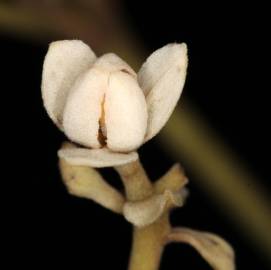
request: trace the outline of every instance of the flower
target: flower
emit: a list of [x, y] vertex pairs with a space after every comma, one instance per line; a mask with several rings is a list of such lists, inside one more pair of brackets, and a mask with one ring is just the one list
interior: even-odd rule
[[79, 40], [64, 40], [51, 43], [44, 61], [42, 79], [42, 95], [45, 107], [49, 116], [70, 140], [82, 146], [59, 150], [59, 156], [76, 165], [88, 165], [95, 167], [115, 166], [127, 163], [137, 159], [137, 154], [135, 150], [158, 133], [165, 124], [173, 111], [181, 94], [185, 81], [187, 65], [187, 49], [185, 44], [168, 44], [150, 55], [137, 74], [131, 67], [116, 55], [112, 53], [105, 54], [97, 58], [89, 46]]

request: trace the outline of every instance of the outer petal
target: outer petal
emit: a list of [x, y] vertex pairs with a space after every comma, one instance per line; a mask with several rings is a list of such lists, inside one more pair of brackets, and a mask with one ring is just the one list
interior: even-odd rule
[[111, 74], [109, 80], [109, 86], [105, 96], [105, 120], [107, 135], [107, 144], [108, 148], [114, 151], [127, 152], [131, 151], [139, 147], [143, 142], [147, 126], [147, 109], [144, 96], [135, 79], [128, 73], [120, 71]]
[[212, 267], [213, 269], [218, 270], [235, 270], [234, 256], [234, 252], [231, 246], [224, 240], [220, 237], [214, 234], [210, 233], [197, 231], [187, 228], [174, 228], [168, 237], [169, 242], [170, 241], [187, 243], [193, 246], [201, 255]]
[[64, 40], [62, 41], [58, 41], [51, 43], [44, 61], [42, 79], [42, 94], [45, 107], [51, 119], [61, 128], [62, 122], [62, 113], [68, 93], [75, 80], [78, 76], [80, 74], [91, 66], [96, 59], [96, 57], [92, 50], [84, 43], [78, 40]]
[[101, 146], [98, 139], [99, 127], [99, 120], [102, 114], [102, 103], [108, 83], [108, 74], [94, 68], [92, 68], [81, 75], [74, 85], [67, 99], [67, 102], [64, 110], [63, 121], [64, 130], [67, 136], [73, 141], [86, 146], [94, 148], [98, 148]]
[[146, 141], [150, 139], [158, 133], [168, 120], [176, 105], [182, 91], [184, 84], [186, 75], [187, 63], [187, 49], [186, 44], [182, 43], [183, 44], [169, 44], [154, 52], [142, 66], [138, 74], [138, 78], [139, 84], [145, 94], [148, 108], [148, 128], [145, 140]]
[[112, 152], [106, 148], [98, 149], [75, 148], [70, 149], [60, 149], [58, 152], [58, 156], [73, 165], [85, 166], [89, 166], [98, 168], [116, 166], [123, 165], [134, 161], [138, 159], [138, 154], [135, 152], [131, 152], [127, 154], [122, 153], [118, 153]]

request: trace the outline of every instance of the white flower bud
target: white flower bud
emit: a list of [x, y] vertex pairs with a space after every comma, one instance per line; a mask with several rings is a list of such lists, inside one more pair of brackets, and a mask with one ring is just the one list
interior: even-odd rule
[[[143, 143], [157, 134], [169, 118], [181, 94], [185, 79], [187, 63], [186, 44], [170, 44], [154, 52], [143, 65], [139, 72], [138, 79], [136, 74], [130, 66], [112, 52], [97, 58], [90, 48], [82, 42], [77, 40], [52, 42], [46, 56], [43, 69], [42, 84], [42, 93], [45, 107], [49, 115], [70, 140], [88, 148], [100, 149], [107, 148], [111, 151], [110, 158], [114, 152], [130, 152], [135, 150]], [[84, 158], [84, 163], [89, 163], [85, 160], [90, 157], [90, 164], [97, 165], [93, 160], [93, 156], [100, 158], [99, 167], [103, 161], [102, 155], [107, 152], [101, 150], [101, 155], [93, 155], [88, 153]], [[75, 158], [76, 151], [74, 152], [72, 160], [82, 161], [82, 157]], [[105, 164], [116, 165], [113, 160]]]

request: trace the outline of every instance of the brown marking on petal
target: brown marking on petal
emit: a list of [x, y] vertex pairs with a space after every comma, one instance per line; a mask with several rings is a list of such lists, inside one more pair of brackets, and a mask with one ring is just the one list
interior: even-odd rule
[[126, 73], [130, 75], [134, 75], [126, 69], [121, 69], [120, 71], [124, 73]]
[[106, 145], [106, 134], [105, 117], [105, 111], [104, 107], [105, 101], [105, 95], [104, 95], [102, 100], [101, 107], [101, 116], [99, 120], [99, 125], [98, 136], [98, 140], [102, 147]]

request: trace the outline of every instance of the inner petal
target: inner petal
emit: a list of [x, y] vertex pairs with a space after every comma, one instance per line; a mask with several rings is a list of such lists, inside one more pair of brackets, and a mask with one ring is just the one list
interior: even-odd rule
[[63, 123], [65, 134], [73, 141], [88, 147], [95, 148], [99, 148], [104, 144], [99, 139], [99, 133], [100, 126], [99, 122], [102, 122], [102, 118], [104, 118], [101, 105], [103, 101], [108, 79], [108, 73], [103, 72], [94, 68], [92, 68], [80, 77], [69, 95], [67, 101], [64, 111]]
[[135, 72], [128, 64], [115, 54], [113, 53], [107, 53], [98, 58], [96, 62], [95, 63], [95, 67], [106, 72], [113, 73], [121, 70], [124, 71], [129, 74], [133, 77], [136, 78], [137, 76]]
[[131, 75], [121, 71], [110, 73], [109, 81], [109, 85], [106, 92], [105, 99], [105, 118], [107, 138], [107, 144], [108, 148], [114, 151], [125, 152], [131, 151], [139, 147], [142, 143], [146, 132], [147, 124], [147, 108], [145, 98], [136, 80]]

